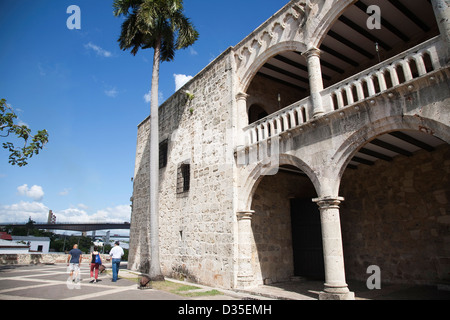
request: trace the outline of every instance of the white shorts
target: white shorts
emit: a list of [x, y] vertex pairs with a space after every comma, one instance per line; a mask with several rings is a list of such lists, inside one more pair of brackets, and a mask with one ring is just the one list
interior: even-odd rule
[[80, 271], [80, 267], [78, 263], [70, 263], [68, 268], [70, 272], [71, 271], [76, 271], [76, 272]]

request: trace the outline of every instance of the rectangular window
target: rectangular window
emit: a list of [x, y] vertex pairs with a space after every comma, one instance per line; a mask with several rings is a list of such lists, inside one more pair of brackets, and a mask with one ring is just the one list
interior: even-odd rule
[[184, 193], [189, 191], [190, 187], [190, 164], [186, 163], [182, 163], [178, 168], [177, 173], [177, 193], [179, 194]]
[[165, 140], [159, 144], [159, 169], [161, 169], [167, 166], [168, 150], [168, 140]]

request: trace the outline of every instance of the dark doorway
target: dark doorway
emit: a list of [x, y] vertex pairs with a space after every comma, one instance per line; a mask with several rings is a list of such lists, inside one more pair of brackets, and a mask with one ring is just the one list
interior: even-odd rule
[[319, 280], [324, 280], [324, 266], [322, 240], [320, 214], [317, 204], [313, 203], [311, 199], [291, 199], [291, 214], [292, 236], [292, 242], [294, 257], [294, 275]]

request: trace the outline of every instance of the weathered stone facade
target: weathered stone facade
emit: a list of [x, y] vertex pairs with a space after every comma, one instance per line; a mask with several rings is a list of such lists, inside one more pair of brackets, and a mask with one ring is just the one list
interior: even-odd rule
[[342, 181], [341, 194], [347, 199], [341, 207], [344, 250], [347, 276], [352, 279], [365, 280], [363, 276], [369, 265], [379, 265], [383, 273], [383, 280], [387, 283], [407, 283], [428, 284], [449, 279], [450, 261], [450, 226], [449, 222], [450, 182], [450, 146], [445, 144], [432, 153], [422, 151], [410, 158], [403, 156], [398, 157], [392, 162], [379, 162], [373, 167], [367, 167], [358, 172], [350, 170], [345, 173]]
[[[234, 231], [233, 196], [233, 179], [231, 133], [232, 97], [228, 89], [230, 85], [229, 55], [223, 54], [205, 69], [192, 81], [162, 105], [160, 110], [160, 141], [168, 141], [167, 166], [160, 169], [160, 215], [161, 259], [163, 274], [188, 278], [206, 283], [218, 283], [222, 286], [231, 287], [233, 282]], [[133, 197], [132, 235], [130, 248], [134, 258], [130, 260], [134, 268], [145, 266], [145, 259], [149, 259], [148, 246], [148, 160], [148, 145], [149, 121], [144, 121], [139, 127], [135, 187]], [[190, 164], [190, 190], [186, 192], [177, 192], [177, 178], [181, 164]], [[189, 90], [195, 97], [191, 102], [183, 90]]]
[[[399, 44], [385, 60], [372, 63], [372, 67], [344, 70], [338, 78], [322, 79], [320, 48], [325, 36], [343, 13], [354, 10], [356, 1], [292, 0], [260, 27], [234, 47], [229, 48], [160, 106], [160, 142], [167, 155], [160, 153], [160, 260], [163, 274], [226, 288], [240, 288], [288, 280], [295, 275], [290, 199], [308, 199], [317, 203], [323, 247], [325, 289], [321, 299], [350, 299], [354, 296], [347, 287], [346, 276], [364, 281], [369, 263], [382, 267], [384, 281], [431, 283], [449, 279], [449, 179], [448, 144], [450, 140], [450, 75], [447, 37], [450, 29], [442, 17], [450, 19], [448, 4], [438, 0], [431, 0], [436, 17], [436, 29], [411, 42]], [[138, 126], [138, 132], [130, 242], [129, 267], [147, 272], [149, 264], [149, 159], [148, 154], [149, 118]], [[357, 153], [379, 138], [395, 132], [414, 132], [436, 144], [436, 150], [412, 152], [409, 158], [400, 156], [367, 164], [351, 170]], [[281, 69], [266, 62], [284, 52], [302, 56], [306, 63], [308, 91], [294, 90], [292, 85], [260, 74], [261, 68]]]

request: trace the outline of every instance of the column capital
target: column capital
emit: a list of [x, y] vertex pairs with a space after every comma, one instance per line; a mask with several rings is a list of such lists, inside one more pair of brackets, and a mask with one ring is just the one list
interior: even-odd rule
[[319, 207], [324, 209], [328, 209], [332, 208], [339, 209], [339, 207], [340, 203], [344, 201], [344, 198], [342, 197], [331, 197], [327, 196], [329, 197], [322, 197], [313, 199], [312, 201], [318, 204]]
[[236, 100], [238, 101], [242, 100], [246, 101], [248, 99], [249, 95], [243, 92], [239, 92], [236, 96]]
[[238, 221], [245, 220], [251, 220], [256, 211], [252, 210], [246, 210], [244, 211], [238, 211], [237, 213], [237, 217]]
[[315, 47], [311, 47], [306, 51], [302, 53], [306, 58], [315, 57], [320, 57], [321, 53], [321, 50]]

